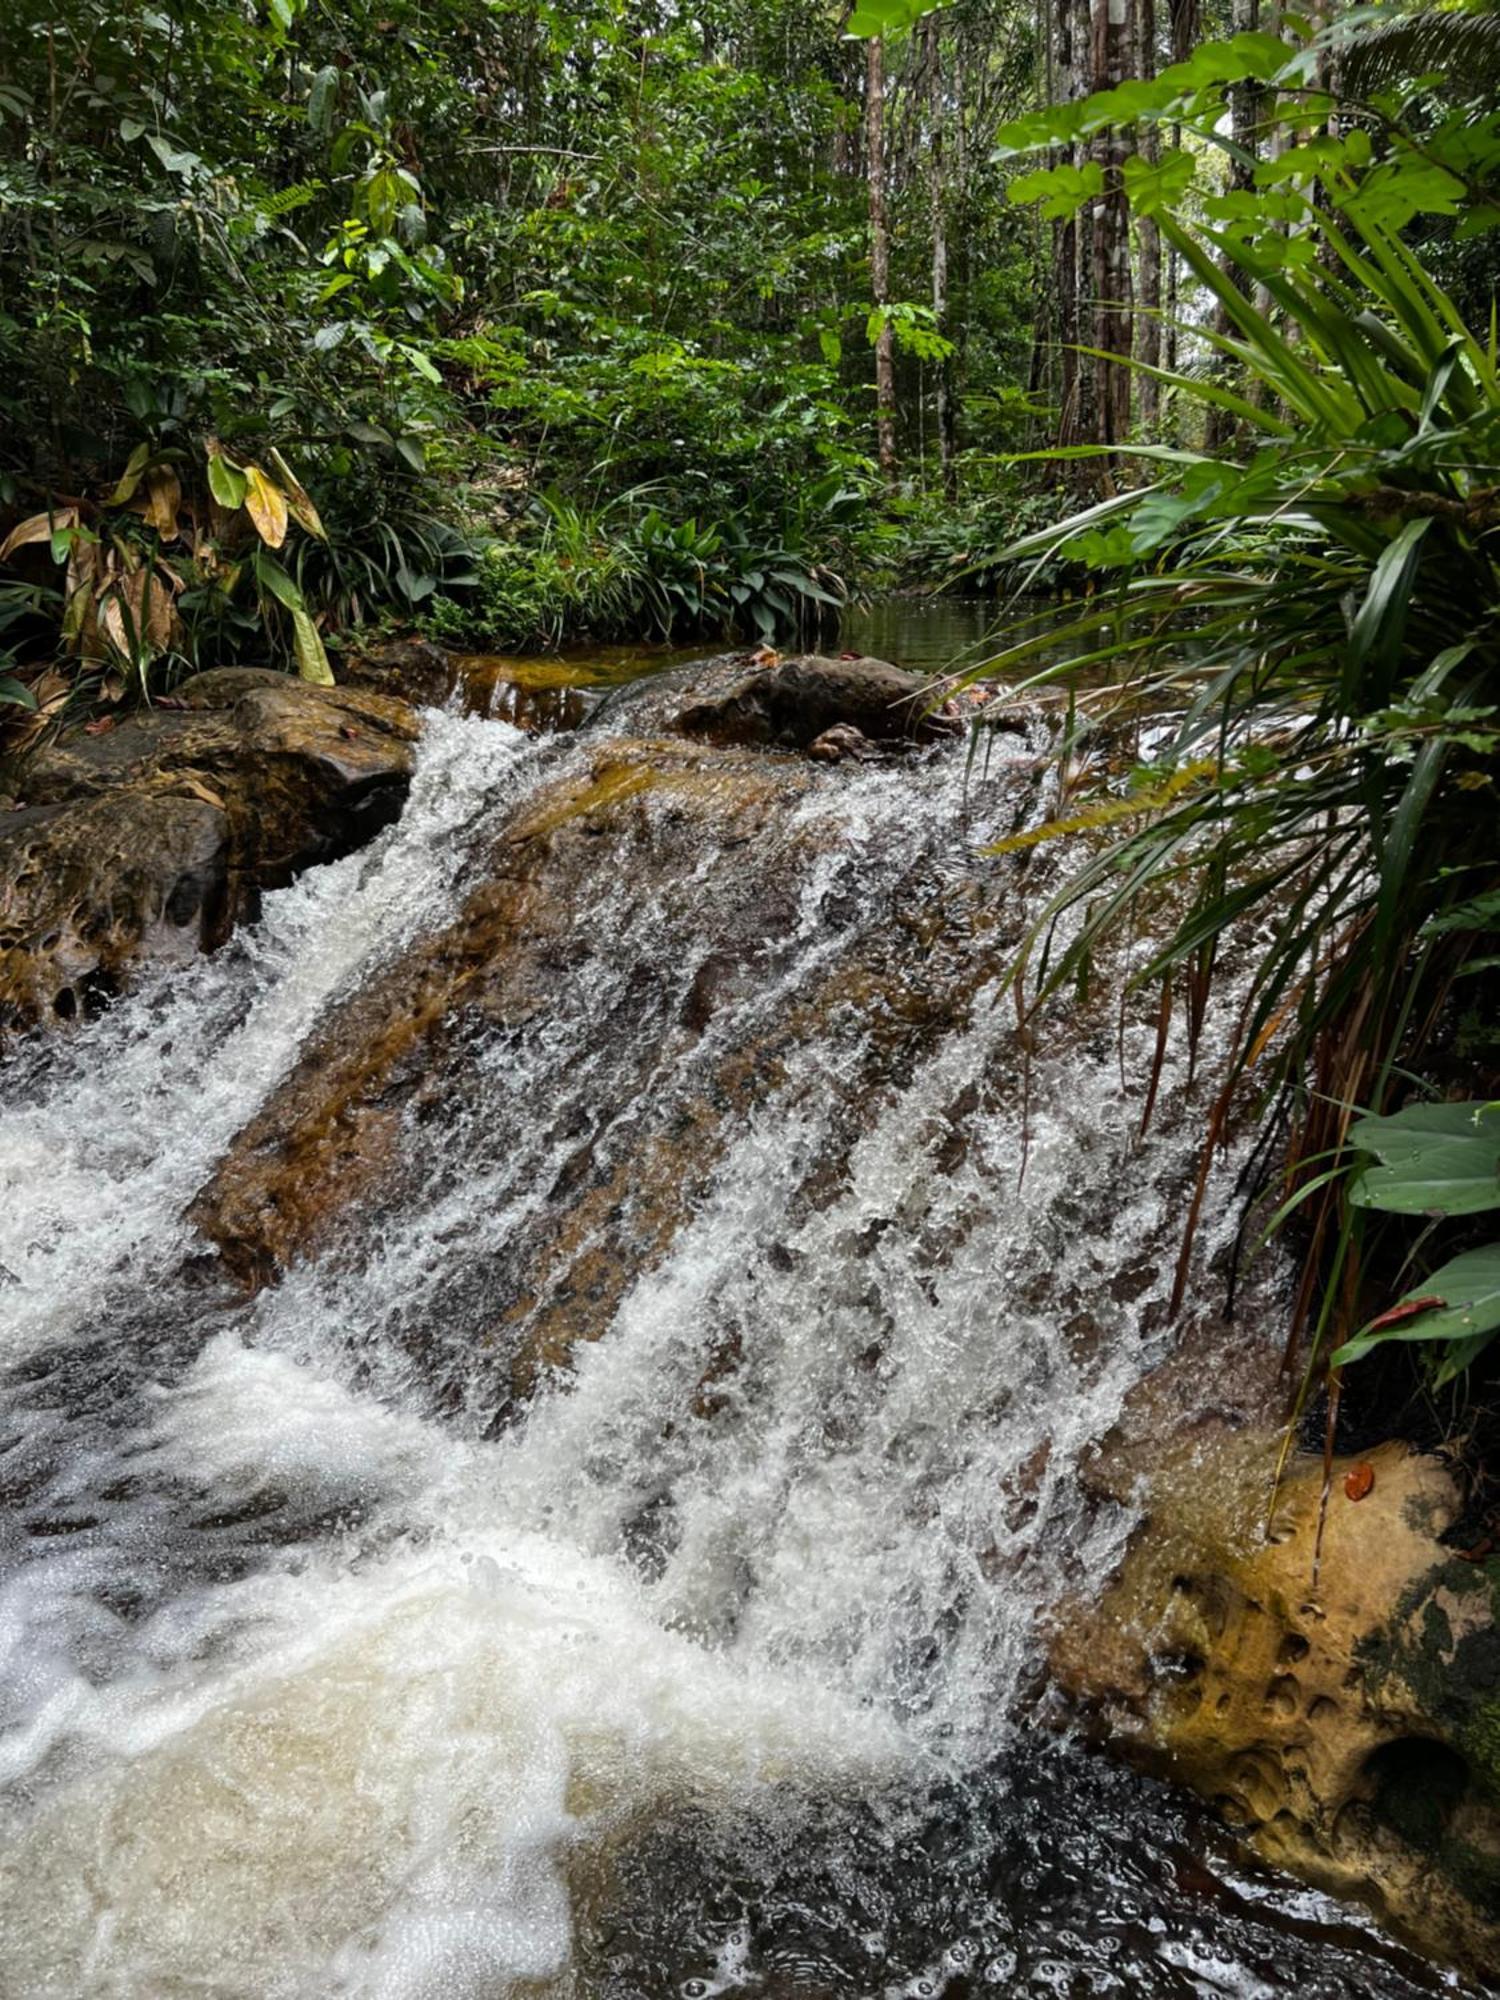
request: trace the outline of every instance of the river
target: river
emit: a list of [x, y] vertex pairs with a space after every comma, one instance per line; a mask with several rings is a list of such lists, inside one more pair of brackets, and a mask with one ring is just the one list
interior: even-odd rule
[[[710, 852], [676, 885], [603, 866], [570, 920], [565, 979], [524, 1017], [473, 1024], [452, 1056], [463, 1090], [405, 1110], [400, 1191], [254, 1298], [220, 1280], [185, 1207], [329, 1019], [458, 910], [486, 840], [579, 754], [482, 713], [433, 713], [405, 816], [364, 852], [305, 875], [223, 950], [64, 1038], [18, 1051], [0, 1080], [0, 1286], [6, 1371], [0, 1583], [1, 1990], [9, 2000], [440, 2000], [1035, 1995], [1404, 1996], [1459, 1988], [1348, 1909], [1254, 1866], [1207, 1814], [1041, 1726], [1038, 1621], [1060, 1589], [1105, 1574], [1131, 1520], [1083, 1506], [1076, 1469], [1161, 1346], [1160, 1279], [1110, 1314], [1109, 1342], [1079, 1340], [1078, 1312], [1172, 1215], [1187, 1141], [1168, 1124], [1141, 1156], [1113, 1035], [1039, 1067], [1032, 1103], [1017, 1102], [1012, 1014], [982, 981], [956, 1025], [902, 1043], [852, 998], [916, 862], [958, 897], [978, 843], [1022, 810], [1024, 774], [998, 772], [977, 795], [961, 754], [811, 779], [759, 863], [786, 893], [777, 947], [716, 985], [713, 1019], [684, 1028], [749, 862]], [[613, 1285], [583, 1346], [541, 1374], [521, 1410], [496, 1385], [493, 1324], [530, 1308], [511, 1272], [544, 1213], [564, 1201], [579, 1133], [605, 1165], [722, 1092], [726, 1057], [845, 980], [847, 999], [751, 1073], [686, 1214]], [[979, 630], [927, 632], [928, 653], [874, 613], [846, 636], [922, 665]], [[964, 1144], [946, 1144], [948, 1107], [963, 1103]], [[620, 679], [622, 657], [573, 678]]]

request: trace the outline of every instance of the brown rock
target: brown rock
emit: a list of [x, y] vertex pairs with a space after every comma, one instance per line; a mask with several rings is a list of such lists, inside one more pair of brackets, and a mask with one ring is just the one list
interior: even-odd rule
[[460, 659], [431, 640], [409, 637], [369, 644], [350, 656], [341, 671], [345, 689], [370, 690], [420, 706], [443, 706], [453, 695], [460, 682]]
[[176, 963], [220, 943], [234, 923], [254, 914], [263, 889], [284, 885], [306, 866], [350, 852], [398, 815], [409, 784], [416, 719], [404, 704], [377, 695], [314, 687], [279, 673], [224, 668], [186, 682], [174, 707], [143, 710], [104, 734], [71, 736], [17, 765], [8, 781], [25, 805], [0, 817], [0, 1031], [74, 1016], [121, 988], [134, 965]]
[[1320, 1460], [1294, 1460], [1265, 1522], [1278, 1439], [1259, 1428], [1239, 1436], [1159, 1445], [1147, 1513], [1118, 1578], [1094, 1606], [1071, 1605], [1054, 1630], [1051, 1659], [1059, 1682], [1117, 1748], [1208, 1798], [1265, 1858], [1328, 1890], [1367, 1901], [1392, 1928], [1423, 1948], [1475, 1968], [1500, 1962], [1500, 1655], [1491, 1600], [1500, 1583], [1457, 1562], [1437, 1538], [1457, 1515], [1456, 1486], [1441, 1463], [1393, 1442], [1368, 1455], [1375, 1483], [1357, 1504], [1341, 1488], [1351, 1461], [1337, 1463], [1315, 1568], [1323, 1472]]
[[[940, 939], [921, 921], [944, 889], [938, 864], [919, 856], [869, 924], [854, 907], [828, 923], [847, 926], [848, 949], [830, 951], [826, 973], [775, 1009], [734, 1007], [744, 993], [772, 991], [797, 947], [799, 899], [837, 826], [797, 810], [816, 780], [810, 767], [700, 743], [598, 736], [552, 782], [518, 802], [474, 867], [474, 883], [455, 919], [330, 1012], [296, 1067], [234, 1144], [191, 1215], [241, 1281], [259, 1284], [309, 1253], [337, 1258], [352, 1194], [364, 1235], [422, 1185], [422, 1123], [463, 1105], [473, 1048], [545, 1043], [547, 1016], [561, 1004], [590, 1008], [589, 1033], [608, 1054], [582, 1100], [563, 1091], [529, 1109], [524, 1138], [505, 1122], [474, 1132], [471, 1170], [525, 1142], [539, 1155], [537, 1197], [482, 1268], [457, 1270], [441, 1297], [402, 1306], [402, 1332], [430, 1380], [472, 1373], [475, 1351], [487, 1348], [501, 1395], [524, 1396], [540, 1370], [565, 1366], [576, 1343], [601, 1334], [634, 1277], [652, 1266], [709, 1189], [725, 1148], [799, 1055], [847, 1016], [864, 1024], [846, 1074], [808, 1080], [833, 1128], [802, 1195], [811, 1207], [830, 1197], [882, 1084], [950, 1032], [995, 961], [975, 939], [981, 925], [999, 952], [1019, 918], [1014, 904], [949, 893]], [[600, 910], [599, 884], [617, 881], [659, 917], [657, 956], [613, 985], [587, 928]]]
[[838, 726], [849, 726], [874, 742], [924, 743], [947, 739], [962, 733], [962, 724], [944, 709], [932, 710], [925, 681], [871, 656], [845, 660], [809, 655], [787, 659], [773, 667], [738, 678], [724, 690], [684, 708], [676, 720], [681, 731], [725, 743], [777, 745], [805, 750]]

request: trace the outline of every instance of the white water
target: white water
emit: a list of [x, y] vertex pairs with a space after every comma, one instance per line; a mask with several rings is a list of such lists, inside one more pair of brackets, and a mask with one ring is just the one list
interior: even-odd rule
[[[174, 1276], [193, 1241], [181, 1209], [328, 1008], [453, 907], [483, 826], [574, 750], [531, 746], [502, 725], [433, 718], [407, 815], [370, 850], [270, 898], [263, 924], [168, 988], [141, 993], [52, 1054], [15, 1064], [0, 1146], [0, 1290], [14, 1384], [0, 1472], [13, 1501], [0, 1560], [0, 1766], [9, 1824], [0, 1877], [0, 1991], [10, 2000], [393, 1995], [465, 2000], [567, 1980], [571, 1879], [643, 1815], [744, 1798], [787, 1777], [814, 1789], [901, 1787], [979, 1761], [1001, 1742], [1035, 1644], [1035, 1616], [1069, 1581], [1103, 1573], [1127, 1523], [1082, 1507], [1075, 1471], [1165, 1337], [1147, 1330], [1165, 1278], [1118, 1305], [1108, 1281], [1170, 1237], [1187, 1138], [1132, 1142], [1139, 1099], [1122, 1089], [1112, 1033], [1040, 1065], [1024, 1183], [1011, 1016], [996, 994], [896, 1080], [872, 1091], [858, 1013], [792, 1051], [733, 1133], [694, 1212], [560, 1379], [507, 1427], [480, 1340], [504, 1253], [542, 1213], [581, 1118], [606, 1154], [651, 1107], [689, 1097], [748, 1018], [774, 1019], [830, 972], [924, 842], [943, 881], [962, 881], [975, 833], [1015, 811], [1021, 781], [995, 777], [966, 827], [959, 760], [913, 772], [826, 773], [779, 838], [796, 910], [761, 979], [689, 1046], [666, 1031], [710, 941], [694, 939], [737, 885], [719, 856], [653, 899], [616, 871], [575, 921], [588, 948], [549, 1011], [471, 1052], [461, 1109], [409, 1133], [409, 1185], [363, 1237], [238, 1308]], [[818, 1205], [801, 1194], [854, 1096], [868, 1100], [838, 1191]], [[666, 1000], [628, 1047], [620, 1031], [644, 964]], [[693, 1397], [731, 1337], [737, 1356], [705, 1417]], [[1150, 1062], [1144, 1029], [1128, 1036], [1127, 1072]]]

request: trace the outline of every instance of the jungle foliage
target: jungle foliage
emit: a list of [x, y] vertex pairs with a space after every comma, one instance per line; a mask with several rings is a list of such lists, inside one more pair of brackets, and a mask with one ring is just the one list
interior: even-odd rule
[[[0, 616], [13, 703], [152, 687], [225, 652], [306, 663], [372, 616], [433, 620], [444, 635], [492, 645], [641, 631], [783, 633], [839, 595], [839, 579], [892, 561], [938, 472], [932, 409], [937, 372], [972, 363], [982, 388], [968, 414], [972, 488], [994, 482], [993, 448], [1023, 439], [1031, 229], [1002, 199], [990, 142], [1000, 120], [1036, 100], [1037, 66], [1030, 18], [1000, 0], [967, 0], [942, 31], [946, 94], [936, 100], [914, 44], [891, 57], [884, 156], [893, 234], [886, 296], [872, 297], [863, 56], [837, 11], [786, 0], [398, 0], [241, 0], [213, 9], [162, 0], [15, 0], [0, 55], [0, 541]], [[887, 516], [872, 447], [874, 348], [895, 353], [904, 487]], [[951, 232], [951, 342], [937, 326], [929, 272], [934, 204]], [[254, 509], [259, 474], [269, 496], [306, 493], [316, 521], [267, 537]], [[950, 138], [940, 183], [923, 154], [935, 118]]]
[[[1356, 106], [1332, 76], [1347, 25], [1321, 35], [1242, 33], [1152, 77], [1027, 116], [1001, 136], [1021, 156], [1052, 149], [1011, 191], [1070, 219], [1110, 181], [1191, 274], [1204, 308], [1193, 334], [1205, 364], [1150, 373], [1196, 418], [1175, 435], [1077, 452], [1094, 475], [1091, 504], [1005, 550], [1010, 561], [1072, 559], [1096, 580], [1061, 632], [1067, 657], [1033, 672], [1059, 641], [1056, 617], [1018, 628], [985, 670], [1036, 688], [1067, 685], [1071, 739], [1167, 717], [1150, 759], [1112, 780], [1112, 797], [1006, 844], [1092, 831], [1096, 848], [1037, 923], [1017, 975], [1028, 1008], [1084, 980], [1107, 933], [1152, 937], [1136, 981], [1159, 993], [1162, 1038], [1178, 1005], [1196, 1047], [1215, 991], [1233, 1011], [1178, 1277], [1179, 1298], [1213, 1156], [1248, 1103], [1264, 1117], [1259, 1160], [1276, 1226], [1296, 1221], [1305, 1251], [1288, 1350], [1309, 1328], [1307, 1375], [1396, 1341], [1435, 1353], [1438, 1386], [1473, 1365], [1499, 1326], [1494, 1246], [1459, 1247], [1437, 1224], [1500, 1204], [1493, 1106], [1434, 1102], [1455, 1086], [1493, 1098], [1500, 1075], [1496, 774], [1500, 769], [1500, 394], [1493, 300], [1480, 319], [1431, 243], [1480, 240], [1500, 222], [1500, 118], [1461, 85], [1404, 78]], [[1088, 153], [1096, 135], [1130, 122], [1139, 143], [1105, 167]], [[1412, 1167], [1456, 1169], [1464, 1189], [1415, 1191]], [[1255, 89], [1256, 124], [1235, 123], [1233, 96]], [[1227, 149], [1247, 184], [1227, 184], [1212, 162]]]

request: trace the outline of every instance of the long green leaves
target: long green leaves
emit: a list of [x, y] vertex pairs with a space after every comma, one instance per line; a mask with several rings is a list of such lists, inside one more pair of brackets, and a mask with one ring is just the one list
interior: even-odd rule
[[[1361, 1223], [1385, 1183], [1367, 1174], [1344, 1206], [1349, 1150], [1382, 1128], [1370, 1120], [1351, 1138], [1354, 1106], [1385, 1113], [1422, 1062], [1457, 977], [1485, 961], [1500, 915], [1495, 787], [1500, 771], [1500, 513], [1493, 496], [1500, 416], [1493, 356], [1385, 218], [1352, 148], [1324, 156], [1326, 204], [1291, 199], [1261, 220], [1243, 207], [1206, 230], [1159, 212], [1158, 225], [1228, 329], [1203, 335], [1239, 377], [1232, 388], [1178, 368], [1175, 395], [1234, 424], [1228, 445], [1158, 452], [1152, 485], [1112, 496], [1001, 554], [1013, 560], [1084, 562], [1102, 587], [1059, 631], [1030, 623], [983, 670], [1033, 691], [1064, 682], [1082, 723], [1127, 741], [1141, 716], [1176, 718], [1146, 764], [1112, 777], [1108, 798], [1026, 831], [1028, 843], [1082, 827], [1094, 846], [1035, 924], [1017, 961], [1022, 990], [1035, 1008], [1069, 988], [1112, 931], [1170, 927], [1135, 979], [1153, 991], [1173, 979], [1196, 1035], [1208, 982], [1232, 959], [1241, 985], [1210, 1143], [1236, 1100], [1289, 1108], [1292, 1138], [1278, 1208], [1307, 1227], [1311, 1262], [1300, 1309], [1346, 1361], [1379, 1343], [1360, 1333]], [[1397, 1316], [1403, 1340], [1439, 1339], [1449, 1374], [1487, 1333], [1488, 1295], [1467, 1267], [1446, 1275], [1453, 1321]]]

